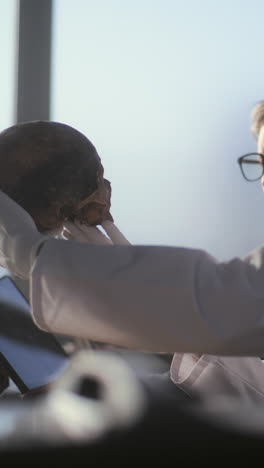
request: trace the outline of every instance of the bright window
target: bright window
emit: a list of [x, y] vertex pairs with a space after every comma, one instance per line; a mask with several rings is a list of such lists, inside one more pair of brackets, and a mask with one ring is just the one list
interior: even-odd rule
[[164, 0], [75, 0], [56, 0], [54, 9], [53, 48], [52, 119], [72, 125], [87, 135], [96, 146], [104, 164], [106, 176], [111, 180], [113, 189], [112, 212], [117, 224], [132, 243], [165, 244], [204, 248], [220, 258], [243, 254], [263, 241], [264, 223], [264, 199], [259, 184], [248, 184], [242, 179], [236, 161], [239, 155], [256, 149], [250, 133], [249, 113], [253, 105], [264, 96], [263, 27], [264, 1], [260, 0], [245, 1], [237, 0], [190, 0], [186, 1]]
[[1, 104], [0, 121], [0, 131], [14, 123], [15, 109], [15, 99], [16, 77], [16, 65], [17, 43], [17, 16], [18, 4], [17, 0], [0, 0], [0, 34], [1, 62], [0, 85], [0, 100]]

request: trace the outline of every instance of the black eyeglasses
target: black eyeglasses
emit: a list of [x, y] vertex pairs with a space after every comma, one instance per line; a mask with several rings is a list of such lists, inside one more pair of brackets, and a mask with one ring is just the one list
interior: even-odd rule
[[240, 167], [243, 177], [248, 181], [254, 181], [258, 180], [263, 176], [264, 172], [264, 155], [259, 153], [249, 153], [239, 157], [237, 161]]

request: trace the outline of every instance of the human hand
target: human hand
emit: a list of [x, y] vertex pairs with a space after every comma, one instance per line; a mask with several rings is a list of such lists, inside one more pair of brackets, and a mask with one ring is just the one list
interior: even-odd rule
[[114, 223], [108, 220], [104, 220], [102, 223], [102, 226], [105, 231], [114, 244], [123, 245], [130, 245], [130, 243], [127, 239]]
[[77, 221], [73, 222], [65, 222], [64, 225], [63, 237], [70, 240], [76, 240], [82, 242], [86, 242], [104, 245], [110, 245], [114, 244], [121, 245], [129, 245], [130, 243], [121, 232], [113, 222], [107, 220], [102, 222], [102, 226], [107, 235], [107, 236], [98, 228], [95, 226], [88, 226]]
[[108, 245], [112, 245], [112, 241], [98, 228], [95, 226], [88, 226], [77, 221], [73, 222], [64, 222], [64, 229], [61, 235], [66, 239], [71, 240], [75, 240], [81, 242], [86, 242], [95, 244]]
[[19, 205], [15, 202], [3, 192], [0, 191], [0, 265], [9, 270], [15, 275], [23, 279], [27, 279], [30, 274], [31, 267], [35, 259], [38, 250], [40, 246], [48, 237], [39, 233], [33, 220], [29, 214]]

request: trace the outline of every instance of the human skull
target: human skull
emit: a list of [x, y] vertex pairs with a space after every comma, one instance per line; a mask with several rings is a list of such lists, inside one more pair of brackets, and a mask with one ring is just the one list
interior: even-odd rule
[[33, 218], [40, 232], [56, 230], [62, 228], [65, 220], [75, 221], [75, 219], [84, 224], [91, 225], [101, 224], [103, 220], [108, 219], [113, 220], [110, 211], [111, 187], [110, 182], [103, 178], [104, 169], [95, 147], [87, 137], [72, 127], [63, 123], [48, 121], [33, 121], [18, 124], [8, 128], [0, 133], [0, 189], [23, 207]]

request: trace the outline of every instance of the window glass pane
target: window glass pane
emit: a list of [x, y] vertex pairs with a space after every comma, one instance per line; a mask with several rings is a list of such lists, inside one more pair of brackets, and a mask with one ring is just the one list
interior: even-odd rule
[[170, 244], [204, 248], [220, 258], [243, 254], [263, 241], [264, 217], [259, 217], [264, 201], [259, 184], [248, 184], [243, 180], [237, 162], [238, 155], [257, 150], [250, 133], [250, 112], [253, 105], [264, 96], [264, 76], [262, 20], [264, 12], [264, 0], [241, 1], [191, 0], [136, 0], [132, 2], [120, 0], [56, 0], [54, 4], [53, 47], [52, 119], [70, 124], [86, 134], [96, 146], [104, 164], [106, 177], [113, 183], [112, 213], [117, 223], [132, 243]]
[[0, 86], [0, 100], [1, 104], [0, 121], [0, 131], [14, 123], [15, 90], [16, 82], [16, 64], [17, 42], [16, 44], [17, 36], [17, 24], [18, 0], [0, 0], [0, 33], [1, 63]]
[[[18, 0], [0, 0], [0, 38], [1, 62], [0, 85], [0, 100], [1, 104], [0, 121], [0, 132], [14, 123], [15, 107], [15, 88], [16, 84], [15, 79], [16, 65], [15, 61], [16, 57], [17, 21], [18, 4]], [[0, 267], [0, 277], [7, 273], [4, 268]]]

